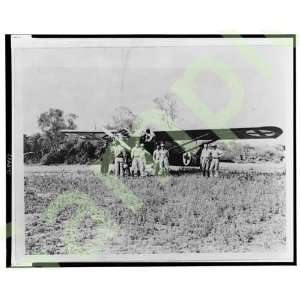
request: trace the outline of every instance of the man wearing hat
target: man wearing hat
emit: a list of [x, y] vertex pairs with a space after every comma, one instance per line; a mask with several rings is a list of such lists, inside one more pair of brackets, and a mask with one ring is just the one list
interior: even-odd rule
[[113, 161], [113, 151], [112, 147], [108, 142], [105, 146], [104, 152], [103, 153], [101, 157], [101, 172], [103, 175], [107, 175], [109, 172], [109, 168]]
[[132, 164], [131, 168], [131, 172], [132, 176], [136, 176], [138, 175], [139, 167], [139, 158], [140, 146], [138, 141], [137, 141], [135, 146], [132, 148], [131, 153]]
[[125, 149], [119, 144], [117, 144], [114, 148], [114, 152], [115, 170], [115, 176], [119, 176], [123, 177], [124, 175], [124, 153]]
[[133, 149], [132, 147], [131, 155], [132, 163], [132, 170], [131, 168], [132, 175], [137, 176], [139, 171], [141, 176], [144, 176], [145, 175], [146, 157], [146, 150], [144, 149], [144, 145], [142, 142], [140, 145], [138, 141]]
[[210, 169], [211, 175], [217, 177], [219, 174], [219, 162], [220, 158], [225, 154], [220, 150], [219, 150], [216, 144], [214, 144], [210, 147], [212, 147], [211, 154], [212, 159], [211, 162]]
[[160, 166], [160, 155], [159, 150], [160, 152], [160, 147], [158, 143], [156, 146], [156, 148], [153, 153], [153, 157], [154, 171], [154, 175], [157, 176], [159, 172]]
[[169, 170], [169, 163], [168, 159], [169, 157], [169, 153], [167, 149], [165, 149], [165, 146], [163, 142], [162, 141], [160, 145], [159, 156], [159, 161], [160, 171], [160, 175], [167, 175]]
[[146, 155], [147, 151], [145, 150], [143, 142], [142, 144], [141, 142], [140, 146], [138, 158], [139, 164], [140, 175], [143, 176], [145, 176], [146, 162]]
[[201, 169], [203, 173], [203, 176], [205, 176], [209, 177], [209, 172], [212, 156], [212, 152], [210, 148], [209, 150], [208, 144], [204, 144], [204, 148], [202, 150], [200, 158]]

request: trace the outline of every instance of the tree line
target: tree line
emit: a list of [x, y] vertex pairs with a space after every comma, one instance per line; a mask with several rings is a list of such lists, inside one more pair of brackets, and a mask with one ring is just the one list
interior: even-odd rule
[[[41, 132], [30, 135], [24, 134], [24, 163], [40, 163], [44, 165], [64, 163], [71, 164], [83, 164], [97, 160], [104, 151], [103, 144], [96, 141], [88, 141], [64, 135], [60, 131], [65, 129], [72, 130], [77, 129], [76, 121], [79, 117], [72, 113], [66, 114], [63, 110], [51, 108], [48, 111], [41, 113], [37, 120], [37, 124]], [[131, 133], [138, 127], [139, 120], [137, 115], [132, 112], [129, 108], [122, 106], [117, 108], [112, 116], [111, 122], [105, 125], [108, 130], [127, 128]], [[159, 111], [161, 111], [166, 123], [170, 126], [170, 122], [175, 120], [177, 116], [177, 100], [174, 94], [167, 94], [153, 100], [154, 104]]]
[[46, 165], [50, 164], [63, 163], [73, 164], [74, 163], [85, 163], [91, 160], [96, 159], [101, 148], [97, 147], [97, 143], [92, 143], [88, 141], [84, 141], [78, 138], [73, 138], [66, 136], [59, 131], [65, 129], [73, 130], [77, 128], [76, 121], [78, 116], [72, 113], [70, 114], [66, 114], [60, 109], [55, 109], [51, 108], [46, 112], [42, 113], [38, 118], [37, 122], [41, 132], [36, 133], [32, 135], [28, 135], [24, 134], [24, 163], [40, 163]]

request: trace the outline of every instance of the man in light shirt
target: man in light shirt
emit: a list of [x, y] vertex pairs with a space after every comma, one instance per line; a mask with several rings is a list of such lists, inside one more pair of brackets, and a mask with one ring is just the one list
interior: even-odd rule
[[138, 141], [137, 141], [135, 146], [132, 148], [131, 153], [132, 164], [131, 167], [131, 172], [132, 176], [136, 176], [138, 175], [139, 167], [139, 152], [140, 146]]
[[114, 147], [114, 151], [115, 167], [115, 176], [119, 176], [123, 177], [124, 175], [124, 148], [119, 144], [118, 144]]
[[208, 144], [204, 144], [204, 148], [202, 150], [200, 158], [200, 163], [203, 174], [203, 176], [205, 176], [209, 177], [209, 173], [212, 156], [211, 157], [212, 153], [210, 148], [209, 150]]
[[147, 152], [144, 147], [144, 143], [140, 144], [140, 146], [138, 154], [138, 158], [140, 174], [141, 176], [145, 176], [146, 162], [146, 154]]
[[165, 149], [165, 147], [164, 143], [161, 143], [159, 153], [159, 157], [160, 171], [160, 175], [167, 175], [169, 172], [169, 162], [168, 157], [169, 159], [169, 153], [167, 149]]
[[211, 173], [211, 175], [217, 177], [219, 174], [219, 164], [220, 158], [224, 155], [223, 151], [219, 150], [216, 144], [213, 145], [212, 146], [211, 155], [212, 157], [210, 169]]
[[154, 150], [153, 155], [154, 171], [154, 175], [157, 176], [159, 172], [160, 163], [159, 162], [160, 156], [159, 152], [160, 148], [158, 144], [157, 143], [156, 150]]

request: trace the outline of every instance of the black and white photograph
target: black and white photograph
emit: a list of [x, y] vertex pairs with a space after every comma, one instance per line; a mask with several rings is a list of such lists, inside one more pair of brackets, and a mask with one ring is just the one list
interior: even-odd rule
[[295, 118], [294, 55], [295, 35], [253, 36], [199, 36], [193, 35], [171, 36], [84, 36], [7, 35], [7, 60], [11, 91], [11, 137], [12, 147], [7, 166], [11, 180], [11, 266], [18, 267], [50, 264], [54, 266], [100, 264], [166, 264], [250, 264], [295, 263], [295, 148], [294, 134]]

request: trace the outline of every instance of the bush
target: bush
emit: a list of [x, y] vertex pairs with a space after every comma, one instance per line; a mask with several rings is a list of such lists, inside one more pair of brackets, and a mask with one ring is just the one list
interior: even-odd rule
[[54, 164], [64, 163], [66, 154], [66, 151], [61, 150], [59, 151], [55, 151], [53, 150], [43, 156], [41, 159], [40, 163], [43, 165], [47, 165]]

